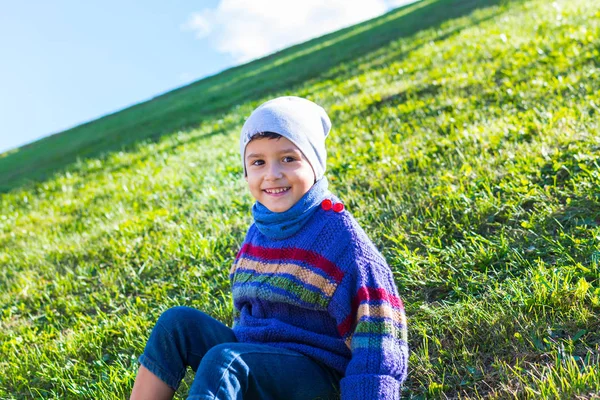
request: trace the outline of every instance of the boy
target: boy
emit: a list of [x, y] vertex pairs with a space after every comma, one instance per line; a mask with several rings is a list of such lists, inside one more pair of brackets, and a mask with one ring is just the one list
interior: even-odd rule
[[331, 128], [330, 119], [321, 107], [305, 99], [288, 96], [268, 101], [256, 109], [244, 124], [240, 139], [240, 151], [246, 180], [250, 191], [256, 202], [252, 210], [254, 222], [250, 227], [230, 273], [234, 306], [234, 325], [231, 329], [201, 312], [190, 308], [176, 307], [162, 314], [152, 332], [141, 360], [141, 364], [131, 398], [171, 398], [189, 365], [197, 372], [188, 397], [198, 399], [330, 399], [341, 393], [341, 399], [398, 399], [401, 382], [406, 378], [408, 357], [404, 311], [390, 268], [364, 232], [338, 199], [327, 190], [325, 139]]

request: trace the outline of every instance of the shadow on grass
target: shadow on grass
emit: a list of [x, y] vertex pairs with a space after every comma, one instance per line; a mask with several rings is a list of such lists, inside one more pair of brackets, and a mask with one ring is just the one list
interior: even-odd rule
[[269, 95], [292, 90], [297, 85], [309, 79], [318, 77], [339, 64], [356, 59], [377, 50], [397, 39], [410, 36], [422, 30], [438, 27], [445, 21], [467, 15], [477, 9], [496, 5], [507, 0], [424, 0], [415, 4], [394, 10], [380, 17], [292, 47], [242, 66], [236, 67], [157, 97], [151, 100], [40, 140], [0, 156], [0, 192], [5, 192], [31, 182], [41, 181], [67, 168], [78, 159], [86, 159], [110, 152], [133, 149], [133, 145], [141, 141], [156, 140], [163, 136], [194, 128], [204, 121], [217, 118], [234, 110], [242, 104], [259, 100]]

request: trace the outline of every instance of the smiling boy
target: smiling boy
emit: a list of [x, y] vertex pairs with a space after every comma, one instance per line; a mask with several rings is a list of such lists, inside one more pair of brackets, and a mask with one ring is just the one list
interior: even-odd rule
[[327, 190], [325, 139], [331, 128], [330, 119], [321, 107], [305, 99], [289, 96], [268, 101], [254, 111], [244, 125], [240, 139], [240, 153], [249, 190], [256, 201], [252, 209], [254, 220], [238, 253], [230, 273], [234, 306], [234, 325], [232, 329], [197, 310], [185, 307], [172, 308], [162, 314], [152, 332], [140, 361], [141, 365], [131, 398], [171, 398], [189, 366], [197, 372], [188, 397], [195, 399], [295, 399], [334, 398], [341, 394], [341, 399], [399, 399], [400, 386], [406, 377], [408, 356], [404, 310], [390, 269], [371, 241], [338, 199]]
[[315, 175], [307, 159], [295, 145], [287, 139], [275, 133], [258, 134], [255, 139], [249, 142], [246, 148], [246, 178], [250, 192], [256, 200], [273, 212], [283, 212], [288, 210], [304, 196], [315, 182]]

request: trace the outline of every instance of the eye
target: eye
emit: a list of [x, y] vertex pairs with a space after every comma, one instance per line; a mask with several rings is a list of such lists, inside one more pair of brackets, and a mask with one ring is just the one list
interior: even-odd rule
[[264, 161], [260, 159], [257, 159], [253, 161], [252, 160], [251, 165], [255, 166], [259, 166], [264, 164]]
[[283, 156], [283, 161], [287, 163], [291, 162], [296, 161], [296, 158], [291, 156], [285, 156], [284, 158]]

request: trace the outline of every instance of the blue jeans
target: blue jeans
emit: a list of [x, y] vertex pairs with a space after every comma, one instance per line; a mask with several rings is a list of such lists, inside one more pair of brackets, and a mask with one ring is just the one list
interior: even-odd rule
[[144, 351], [139, 360], [141, 364], [176, 391], [185, 374], [186, 367], [190, 366], [196, 374], [187, 399], [299, 399], [334, 399], [339, 397], [339, 373], [316, 361], [297, 352], [262, 344], [239, 343], [230, 328], [213, 318], [195, 309], [184, 307], [174, 307], [163, 313], [158, 320], [151, 334]]

